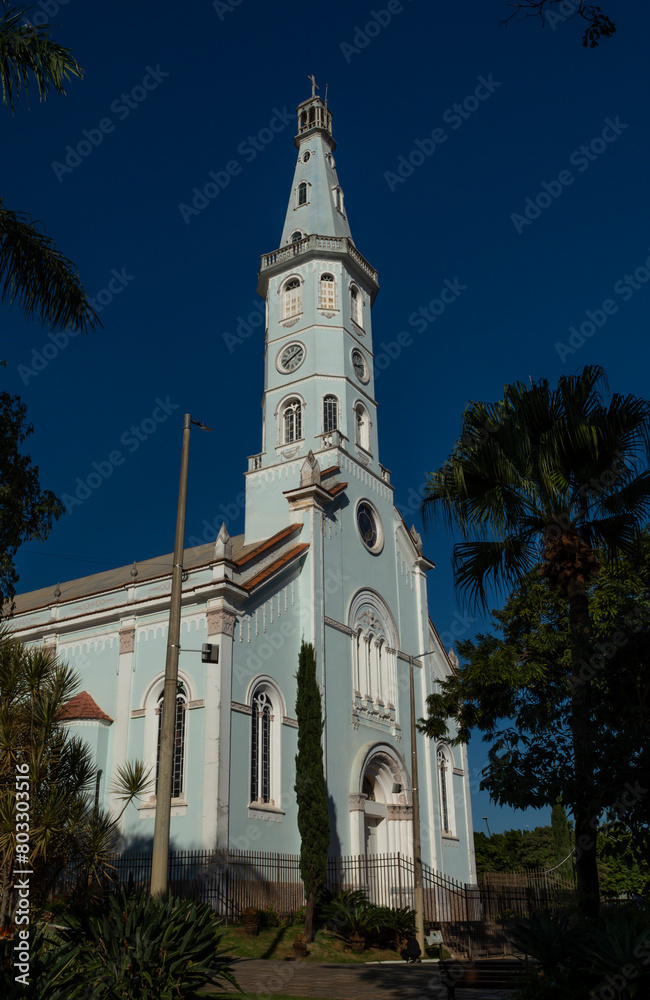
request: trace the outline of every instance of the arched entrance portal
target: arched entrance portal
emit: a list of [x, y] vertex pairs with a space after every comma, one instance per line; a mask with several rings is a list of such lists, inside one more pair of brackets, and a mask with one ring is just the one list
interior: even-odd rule
[[355, 790], [349, 793], [351, 828], [351, 842], [354, 853], [367, 857], [390, 853], [412, 854], [412, 803], [410, 778], [403, 761], [395, 748], [385, 744], [366, 744], [358, 754], [353, 766], [351, 777]]

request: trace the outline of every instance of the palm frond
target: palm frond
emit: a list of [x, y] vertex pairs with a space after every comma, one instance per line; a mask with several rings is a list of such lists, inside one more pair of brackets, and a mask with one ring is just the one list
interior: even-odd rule
[[[650, 517], [650, 473], [646, 468], [650, 452], [650, 403], [637, 397], [614, 395], [608, 404], [602, 397], [607, 383], [602, 367], [592, 364], [576, 375], [562, 376], [553, 390], [544, 378], [530, 386], [519, 381], [504, 387], [504, 398], [496, 403], [469, 402], [462, 417], [462, 435], [444, 464], [429, 475], [421, 507], [425, 525], [438, 515], [448, 527], [458, 529], [464, 541], [454, 548], [456, 585], [480, 605], [486, 606], [486, 586], [512, 585], [540, 554], [540, 546], [559, 528], [594, 548], [603, 543], [611, 554], [632, 544], [636, 532]], [[550, 561], [580, 548], [572, 545], [545, 554]]]
[[0, 200], [0, 301], [17, 302], [26, 318], [34, 318], [53, 329], [86, 332], [102, 325], [89, 302], [74, 265], [57, 250], [51, 239], [41, 232], [28, 216], [3, 208]]
[[534, 545], [529, 537], [517, 537], [500, 540], [463, 542], [454, 545], [453, 558], [455, 582], [458, 589], [467, 595], [470, 606], [488, 608], [488, 590], [498, 591], [501, 586], [511, 587], [539, 561], [539, 547]]
[[47, 25], [36, 27], [29, 23], [28, 16], [32, 6], [22, 6], [6, 12], [0, 16], [0, 80], [3, 104], [9, 107], [13, 114], [23, 92], [29, 104], [29, 85], [32, 78], [40, 100], [47, 100], [50, 90], [65, 96], [64, 83], [72, 77], [83, 78], [83, 71], [67, 48], [62, 47], [50, 39]]

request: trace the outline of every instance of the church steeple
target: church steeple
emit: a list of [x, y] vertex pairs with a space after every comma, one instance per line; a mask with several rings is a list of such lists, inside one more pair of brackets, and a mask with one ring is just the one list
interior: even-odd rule
[[333, 153], [337, 145], [332, 135], [332, 114], [324, 101], [314, 93], [317, 87], [312, 75], [312, 96], [300, 104], [297, 109], [298, 129], [294, 142], [299, 151], [280, 246], [285, 245], [315, 233], [322, 236], [345, 237], [352, 238], [345, 209], [343, 192], [338, 180]]
[[289, 495], [286, 489], [293, 484], [309, 454], [313, 454], [321, 469], [332, 469], [346, 463], [352, 475], [369, 474], [385, 485], [388, 472], [379, 464], [371, 321], [371, 309], [378, 291], [377, 272], [356, 248], [352, 238], [333, 156], [336, 144], [332, 136], [332, 113], [319, 95], [312, 76], [312, 96], [299, 105], [295, 145], [299, 151], [280, 247], [262, 255], [257, 290], [266, 301], [265, 377], [262, 451], [250, 458], [247, 478], [246, 541], [263, 538], [287, 524]]

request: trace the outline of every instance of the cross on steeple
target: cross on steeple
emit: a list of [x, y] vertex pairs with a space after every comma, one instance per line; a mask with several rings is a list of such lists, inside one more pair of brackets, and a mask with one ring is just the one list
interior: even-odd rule
[[308, 76], [308, 79], [310, 79], [312, 86], [312, 97], [316, 97], [315, 91], [319, 88], [315, 80], [315, 76], [312, 74]]

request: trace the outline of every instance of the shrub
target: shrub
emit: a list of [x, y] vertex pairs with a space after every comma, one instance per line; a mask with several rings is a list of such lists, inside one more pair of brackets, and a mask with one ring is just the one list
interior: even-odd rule
[[218, 953], [218, 921], [210, 905], [168, 897], [160, 899], [150, 897], [145, 890], [135, 894], [123, 890], [110, 894], [102, 909], [71, 912], [67, 918], [67, 926], [58, 932], [57, 958], [59, 963], [69, 962], [56, 981], [65, 989], [65, 1000], [92, 995], [93, 1000], [170, 1000], [173, 996], [193, 1000], [203, 986], [221, 979], [239, 988], [228, 966], [229, 958]]
[[362, 890], [350, 890], [340, 892], [328, 903], [323, 908], [323, 916], [330, 930], [338, 937], [348, 943], [358, 943], [361, 939], [366, 947], [371, 938], [379, 932], [381, 925], [382, 910], [371, 903]]
[[402, 939], [406, 938], [415, 933], [415, 911], [408, 907], [399, 908], [382, 907], [378, 908], [379, 923], [378, 943], [397, 947]]
[[513, 939], [520, 949], [538, 961], [545, 972], [567, 963], [575, 952], [576, 932], [570, 929], [567, 915], [556, 917], [547, 910], [533, 915], [530, 919], [522, 920], [513, 932]]
[[650, 993], [650, 928], [647, 915], [634, 909], [603, 915], [598, 922], [586, 922], [570, 928], [567, 917], [554, 917], [545, 912], [523, 922], [514, 935], [519, 946], [540, 962], [542, 975], [531, 972], [511, 1000], [572, 1000], [579, 996], [605, 997], [615, 994], [618, 1000], [631, 1000]]
[[261, 929], [266, 929], [280, 926], [282, 922], [280, 917], [275, 908], [274, 901], [259, 911], [259, 920]]
[[41, 927], [35, 931], [30, 927], [28, 986], [16, 981], [16, 976], [21, 974], [23, 970], [15, 967], [13, 963], [17, 961], [14, 947], [18, 942], [18, 937], [8, 937], [0, 940], [0, 995], [3, 1000], [24, 1000], [28, 997], [32, 1000], [67, 1000], [71, 995], [64, 981], [69, 973], [71, 958], [57, 953], [58, 942]]

